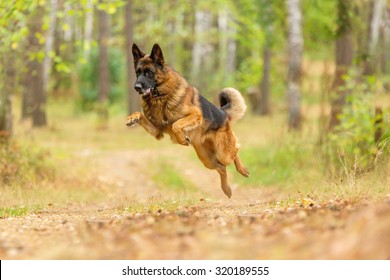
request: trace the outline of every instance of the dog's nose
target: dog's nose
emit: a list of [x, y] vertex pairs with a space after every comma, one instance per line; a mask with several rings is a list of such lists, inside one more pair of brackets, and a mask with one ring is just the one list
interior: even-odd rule
[[134, 87], [137, 92], [138, 92], [142, 90], [142, 84], [138, 82], [136, 83], [135, 83]]

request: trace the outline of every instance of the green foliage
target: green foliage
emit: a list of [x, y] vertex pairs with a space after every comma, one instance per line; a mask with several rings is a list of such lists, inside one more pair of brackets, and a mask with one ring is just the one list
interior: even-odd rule
[[[89, 61], [81, 66], [79, 70], [80, 86], [80, 105], [83, 110], [89, 110], [93, 109], [98, 98], [99, 76], [98, 78], [99, 60], [99, 55], [98, 48], [93, 48], [91, 51]], [[114, 48], [109, 48], [109, 59], [110, 87], [108, 98], [110, 103], [116, 102], [123, 99], [126, 93], [126, 91], [123, 86], [125, 63], [125, 59], [121, 50]]]
[[[383, 152], [388, 151], [388, 143], [390, 135], [389, 129], [390, 125], [389, 120], [384, 118], [382, 123], [377, 123], [378, 116], [375, 112], [374, 104], [375, 94], [372, 89], [375, 81], [374, 77], [362, 78], [358, 78], [357, 73], [351, 72], [350, 75], [345, 77], [346, 81], [345, 90], [350, 93], [347, 97], [347, 103], [343, 108], [342, 114], [339, 116], [340, 124], [336, 127], [334, 132], [329, 135], [330, 143], [330, 149], [333, 160], [342, 164], [345, 169], [354, 169], [357, 173], [372, 168], [377, 161], [379, 156], [383, 156]], [[383, 135], [377, 143], [375, 135], [378, 129], [382, 129]]]
[[[275, 145], [270, 144], [263, 147], [255, 147], [247, 148], [243, 147], [240, 151], [240, 156], [242, 160], [250, 169], [250, 178], [244, 178], [237, 174], [235, 179], [240, 181], [240, 184], [255, 186], [283, 186], [290, 185], [294, 180], [307, 175], [308, 170], [316, 165], [310, 160], [313, 153], [313, 148], [307, 143], [302, 144], [297, 142], [292, 139], [287, 140]], [[306, 175], [301, 170], [305, 170]]]
[[23, 216], [27, 214], [28, 210], [26, 206], [20, 206], [16, 207], [10, 207], [0, 208], [0, 218], [11, 217], [18, 217]]
[[[258, 58], [253, 58], [249, 60], [246, 60], [241, 63], [236, 75], [236, 81], [235, 86], [243, 92], [247, 91], [249, 87], [258, 86], [261, 75], [262, 69], [262, 65], [260, 57], [256, 57]], [[259, 73], [255, 76], [254, 73]]]
[[108, 14], [112, 15], [116, 13], [117, 13], [118, 8], [122, 7], [127, 4], [125, 0], [117, 0], [113, 1], [107, 0], [108, 1], [103, 1], [98, 3], [97, 5], [97, 9], [106, 11]]
[[305, 49], [312, 51], [318, 52], [320, 50], [329, 48], [329, 41], [334, 39], [337, 27], [336, 22], [337, 12], [337, 1], [333, 0], [329, 0], [325, 1], [321, 0], [304, 0], [302, 4], [303, 4], [303, 32], [305, 45]]
[[12, 142], [0, 144], [0, 186], [11, 185], [15, 183], [27, 183], [54, 177], [54, 170], [51, 166], [48, 160], [48, 156], [46, 152], [37, 149], [31, 146], [20, 146], [16, 143], [11, 141]]
[[0, 48], [0, 54], [4, 51], [14, 50], [18, 47], [20, 43], [25, 37], [28, 31], [27, 24], [27, 18], [26, 14], [32, 12], [36, 8], [40, 1], [36, 0], [28, 1], [30, 0], [20, 0], [16, 1], [12, 0], [2, 0], [0, 3], [0, 11], [2, 11], [0, 18], [0, 37], [1, 41]]

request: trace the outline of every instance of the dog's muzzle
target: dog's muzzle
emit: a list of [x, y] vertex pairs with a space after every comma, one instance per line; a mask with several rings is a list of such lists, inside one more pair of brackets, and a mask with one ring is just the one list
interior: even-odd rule
[[143, 87], [141, 83], [135, 83], [134, 86], [135, 90], [140, 94], [144, 93], [142, 91], [142, 89]]

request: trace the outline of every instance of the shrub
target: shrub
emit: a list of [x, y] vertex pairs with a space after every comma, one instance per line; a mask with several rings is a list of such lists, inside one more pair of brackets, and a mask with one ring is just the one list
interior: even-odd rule
[[[376, 80], [371, 77], [365, 78], [357, 78], [355, 73], [346, 77], [346, 89], [349, 93], [347, 100], [342, 112], [339, 116], [340, 123], [329, 136], [330, 151], [332, 154], [333, 162], [337, 164], [342, 164], [346, 173], [348, 169], [353, 169], [355, 172], [360, 173], [372, 169], [378, 161], [378, 158], [388, 151], [388, 145], [386, 145], [389, 140], [390, 134], [389, 128], [390, 124], [388, 118], [383, 118], [383, 113], [379, 114], [375, 111], [374, 100], [376, 96], [373, 90], [373, 86]], [[376, 132], [381, 131], [382, 136], [376, 140]], [[379, 117], [383, 120], [381, 122], [377, 121]], [[384, 111], [385, 116], [387, 111]]]

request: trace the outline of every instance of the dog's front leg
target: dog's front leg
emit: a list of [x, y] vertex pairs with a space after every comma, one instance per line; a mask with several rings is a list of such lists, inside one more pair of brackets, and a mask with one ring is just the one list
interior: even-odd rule
[[178, 120], [172, 124], [172, 131], [178, 143], [182, 145], [189, 145], [190, 141], [190, 139], [185, 135], [185, 131], [188, 131], [194, 129], [200, 125], [201, 125], [202, 121], [202, 114], [200, 110], [198, 109], [193, 109], [190, 114]]
[[141, 125], [146, 131], [157, 139], [159, 140], [160, 139], [164, 137], [163, 132], [153, 125], [144, 115], [139, 112], [136, 112], [127, 117], [126, 124], [127, 126], [131, 127], [137, 124]]

